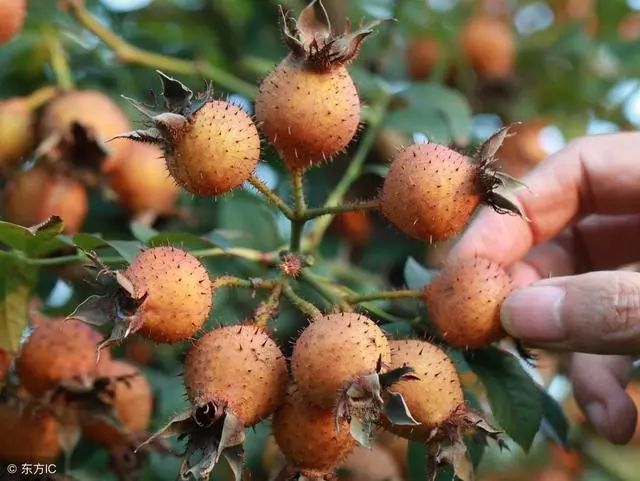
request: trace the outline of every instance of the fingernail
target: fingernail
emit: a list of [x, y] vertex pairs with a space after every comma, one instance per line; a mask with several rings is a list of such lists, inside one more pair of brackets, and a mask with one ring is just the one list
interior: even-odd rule
[[608, 418], [607, 413], [605, 407], [601, 403], [597, 402], [593, 402], [586, 405], [585, 412], [590, 422], [597, 431], [602, 435], [606, 435], [608, 427]]
[[534, 286], [523, 287], [512, 293], [504, 302], [501, 309], [501, 320], [506, 331], [513, 336], [524, 341], [545, 342], [555, 342], [565, 339], [566, 334], [561, 317], [561, 308], [565, 295], [565, 291], [562, 287], [550, 286]]

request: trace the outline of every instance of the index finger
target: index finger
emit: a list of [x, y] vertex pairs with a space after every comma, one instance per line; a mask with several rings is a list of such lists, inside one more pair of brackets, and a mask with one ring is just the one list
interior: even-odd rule
[[513, 215], [499, 214], [489, 208], [483, 208], [451, 252], [450, 258], [466, 258], [481, 256], [507, 266], [522, 258], [533, 246], [553, 238], [576, 219], [590, 213], [613, 214], [640, 212], [640, 160], [637, 155], [640, 148], [640, 132], [586, 137], [572, 142], [562, 150], [546, 159], [524, 178], [524, 182], [529, 188], [518, 193], [518, 198], [530, 222]]

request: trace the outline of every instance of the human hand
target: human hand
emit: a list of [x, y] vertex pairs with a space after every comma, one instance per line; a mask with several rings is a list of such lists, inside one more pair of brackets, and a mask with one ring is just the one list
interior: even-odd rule
[[523, 180], [531, 190], [519, 192], [518, 197], [530, 222], [485, 208], [472, 223], [450, 254], [449, 258], [466, 258], [478, 255], [495, 261], [508, 268], [516, 288], [503, 304], [501, 312], [502, 323], [508, 333], [530, 345], [574, 352], [571, 373], [576, 399], [600, 434], [617, 443], [628, 442], [636, 426], [636, 408], [624, 389], [631, 375], [632, 354], [640, 354], [640, 273], [609, 270], [640, 259], [640, 133], [623, 133], [582, 138], [571, 142], [562, 150], [546, 159]]

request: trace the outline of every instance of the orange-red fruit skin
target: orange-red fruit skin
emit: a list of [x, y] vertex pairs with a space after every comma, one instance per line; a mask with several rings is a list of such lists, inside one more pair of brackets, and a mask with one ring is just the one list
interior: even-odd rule
[[4, 380], [6, 376], [9, 372], [11, 368], [14, 358], [13, 354], [8, 351], [4, 349], [0, 348], [0, 382]]
[[12, 177], [6, 186], [3, 197], [4, 203], [2, 209], [5, 220], [25, 226], [31, 226], [42, 222], [54, 215], [61, 217], [65, 224], [64, 233], [73, 234], [79, 231], [84, 223], [89, 209], [89, 203], [86, 188], [79, 182], [69, 177], [49, 171], [42, 167], [35, 167], [28, 171], [19, 173]]
[[[5, 168], [14, 165], [24, 158], [32, 146], [33, 142], [33, 114], [26, 100], [21, 98], [14, 98], [0, 101], [0, 168]], [[0, 0], [0, 6], [5, 1], [12, 1], [10, 0]], [[0, 12], [0, 19], [3, 17]]]
[[275, 146], [289, 170], [301, 170], [330, 159], [345, 148], [351, 141], [357, 131], [360, 120], [360, 100], [355, 86], [345, 66], [339, 66], [325, 72], [316, 71], [306, 67], [304, 63], [288, 55], [262, 82], [256, 100], [256, 115], [268, 140]]
[[61, 453], [61, 449], [58, 439], [59, 425], [53, 416], [44, 410], [36, 410], [32, 408], [21, 409], [4, 403], [0, 403], [0, 463], [54, 463]]
[[436, 65], [442, 53], [442, 47], [438, 41], [430, 38], [416, 38], [409, 42], [407, 49], [407, 67], [409, 74], [412, 79], [421, 80], [428, 78]]
[[355, 313], [341, 313], [327, 315], [313, 320], [296, 341], [291, 360], [292, 374], [298, 389], [313, 403], [323, 408], [332, 408], [338, 400], [341, 391], [345, 385], [363, 375], [375, 373], [379, 358], [384, 365], [390, 361], [389, 343], [382, 330], [372, 321], [366, 317]]
[[4, 44], [13, 38], [18, 33], [22, 30], [26, 14], [27, 4], [27, 0], [0, 0], [0, 44]]
[[142, 326], [139, 332], [144, 336], [158, 342], [172, 343], [190, 338], [201, 328], [207, 319], [211, 308], [212, 296], [212, 288], [208, 273], [198, 259], [185, 251], [171, 247], [155, 247], [142, 252], [136, 257], [124, 274], [133, 284], [136, 297], [141, 297], [146, 294], [146, 298], [137, 311], [142, 321]]
[[115, 382], [115, 393], [113, 405], [117, 419], [120, 421], [125, 432], [104, 421], [94, 421], [85, 425], [83, 429], [84, 436], [93, 441], [109, 447], [127, 444], [130, 440], [130, 435], [147, 432], [149, 425], [153, 408], [153, 400], [151, 388], [145, 376], [134, 366], [126, 362], [113, 360], [112, 362], [101, 363], [96, 374], [100, 377], [107, 377], [114, 379], [120, 376], [131, 376], [124, 380]]
[[463, 28], [460, 35], [460, 42], [463, 54], [467, 60], [478, 74], [487, 78], [499, 79], [507, 77], [513, 73], [516, 56], [516, 42], [514, 34], [508, 24], [495, 17], [480, 15], [470, 18]]
[[444, 146], [436, 144], [414, 144], [399, 152], [393, 160], [381, 191], [381, 209], [384, 215], [405, 234], [424, 241], [435, 241], [450, 238], [462, 230], [479, 204], [481, 199], [477, 184], [478, 171], [468, 158]]
[[119, 139], [104, 143], [116, 136], [127, 132], [131, 129], [129, 121], [117, 104], [104, 94], [98, 91], [88, 90], [81, 91], [71, 91], [60, 95], [50, 102], [43, 111], [39, 125], [40, 135], [43, 140], [55, 132], [68, 136], [73, 123], [77, 122], [91, 131], [109, 152], [102, 165], [102, 170], [107, 172], [123, 161], [131, 142]]
[[[21, 385], [33, 395], [37, 397], [56, 386], [59, 382], [85, 376], [94, 377], [97, 371], [97, 344], [103, 337], [92, 328], [78, 320], [57, 319], [37, 325], [21, 349], [16, 360], [16, 368]], [[109, 358], [108, 352], [104, 352], [101, 356], [101, 362], [106, 362]]]
[[273, 413], [280, 404], [285, 395], [288, 375], [285, 358], [277, 345], [265, 331], [254, 326], [226, 326], [211, 331], [197, 341], [187, 355], [184, 366], [184, 381], [188, 397], [194, 405], [201, 405], [211, 402], [223, 406], [242, 421], [245, 426], [253, 426]]
[[109, 184], [116, 193], [121, 204], [134, 214], [142, 214], [150, 212], [158, 214], [171, 214], [174, 210], [179, 191], [178, 187], [169, 175], [164, 159], [164, 154], [160, 148], [151, 144], [136, 143], [131, 144], [127, 154], [127, 161], [120, 164], [113, 169], [109, 176]]
[[476, 348], [485, 346], [505, 336], [500, 320], [500, 306], [511, 290], [511, 282], [509, 276], [498, 264], [486, 259], [476, 257], [469, 259], [456, 261], [445, 265], [438, 276], [425, 289], [424, 300], [434, 325], [442, 337], [451, 345], [463, 348]]
[[391, 345], [391, 368], [399, 368], [405, 366], [410, 366], [414, 368], [414, 374], [418, 379], [400, 381], [393, 386], [393, 391], [402, 394], [412, 415], [420, 424], [416, 426], [406, 426], [385, 424], [385, 428], [402, 437], [414, 440], [423, 440], [428, 439], [433, 429], [440, 426], [450, 418], [452, 413], [465, 401], [460, 380], [458, 374], [452, 361], [442, 349], [426, 341], [414, 340], [392, 340]]
[[272, 425], [272, 430], [278, 445], [284, 454], [290, 466], [295, 469], [310, 477], [319, 477], [331, 473], [334, 469], [354, 447], [356, 443], [351, 435], [346, 421], [342, 421], [337, 430], [334, 411], [330, 409], [320, 408], [312, 404], [297, 389], [288, 393], [282, 404], [273, 416]]
[[347, 240], [355, 246], [363, 246], [367, 244], [373, 235], [373, 225], [370, 214], [365, 211], [351, 211], [336, 215], [334, 222], [335, 229], [339, 235]]
[[185, 128], [181, 129], [172, 142], [171, 148], [167, 153], [167, 165], [170, 173], [179, 185], [195, 195], [219, 195], [230, 191], [239, 186], [251, 176], [259, 160], [260, 154], [260, 138], [256, 127], [249, 115], [239, 106], [227, 102], [214, 100], [208, 102], [189, 119]]

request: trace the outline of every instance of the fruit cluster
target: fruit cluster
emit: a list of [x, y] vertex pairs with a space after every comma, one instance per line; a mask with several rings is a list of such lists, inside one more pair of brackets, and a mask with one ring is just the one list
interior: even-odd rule
[[[299, 239], [306, 220], [338, 212], [362, 212], [358, 205], [322, 210], [307, 209], [301, 192], [303, 174], [313, 166], [330, 161], [352, 142], [361, 121], [361, 102], [347, 66], [377, 24], [335, 34], [319, 1], [313, 1], [295, 20], [282, 11], [283, 34], [290, 53], [264, 80], [257, 93], [254, 119], [236, 103], [215, 98], [210, 89], [199, 95], [177, 80], [161, 73], [162, 93], [155, 106], [128, 99], [147, 119], [147, 129], [133, 130], [117, 106], [98, 91], [73, 91], [10, 101], [0, 106], [0, 136], [6, 121], [19, 130], [0, 146], [0, 166], [10, 170], [29, 148], [34, 127], [39, 143], [36, 167], [14, 174], [5, 189], [3, 207], [5, 219], [29, 227], [56, 215], [63, 219], [68, 233], [80, 231], [87, 209], [87, 187], [105, 183], [137, 217], [172, 212], [179, 187], [196, 196], [222, 196], [249, 181], [292, 222], [291, 252], [260, 258], [273, 268], [269, 278], [248, 280], [225, 276], [212, 278], [199, 259], [185, 250], [161, 245], [141, 251], [125, 270], [111, 270], [93, 253], [84, 254], [93, 263], [98, 289], [67, 318], [39, 322], [21, 348], [6, 376], [13, 403], [0, 404], [0, 461], [53, 460], [61, 449], [70, 450], [79, 433], [117, 453], [124, 447], [163, 449], [165, 436], [180, 435], [188, 444], [180, 471], [182, 478], [208, 479], [221, 456], [227, 460], [237, 478], [242, 474], [244, 430], [272, 416], [273, 436], [286, 461], [280, 478], [327, 479], [357, 445], [370, 445], [378, 427], [406, 439], [430, 444], [432, 461], [451, 464], [462, 481], [473, 478], [463, 438], [467, 435], [496, 439], [499, 433], [466, 404], [456, 367], [442, 345], [466, 349], [484, 347], [505, 336], [499, 321], [499, 306], [511, 289], [509, 277], [500, 266], [481, 258], [447, 264], [426, 288], [408, 294], [424, 301], [435, 330], [435, 339], [392, 340], [375, 321], [354, 311], [346, 296], [332, 312], [324, 313], [293, 290], [292, 279], [307, 276], [311, 261]], [[483, 202], [502, 213], [523, 215], [513, 191], [518, 181], [495, 169], [497, 151], [510, 133], [505, 127], [488, 139], [472, 157], [433, 142], [407, 146], [395, 154], [378, 199], [369, 202], [406, 235], [428, 242], [446, 240], [458, 234]], [[153, 399], [148, 382], [136, 367], [112, 358], [108, 349], [136, 333], [156, 343], [194, 342], [183, 363], [184, 385], [190, 406], [154, 435], [147, 434]], [[252, 315], [243, 321], [204, 332], [216, 290], [226, 285], [270, 292]], [[292, 177], [297, 204], [292, 209], [253, 175], [261, 156], [261, 133], [272, 143]], [[306, 315], [309, 322], [296, 341], [288, 360], [268, 329], [282, 296]], [[511, 66], [474, 61], [474, 67], [499, 75]], [[39, 440], [25, 452], [21, 437]], [[111, 328], [106, 338], [89, 325]], [[479, 45], [466, 45], [474, 60]], [[471, 31], [489, 28], [479, 23]]]

